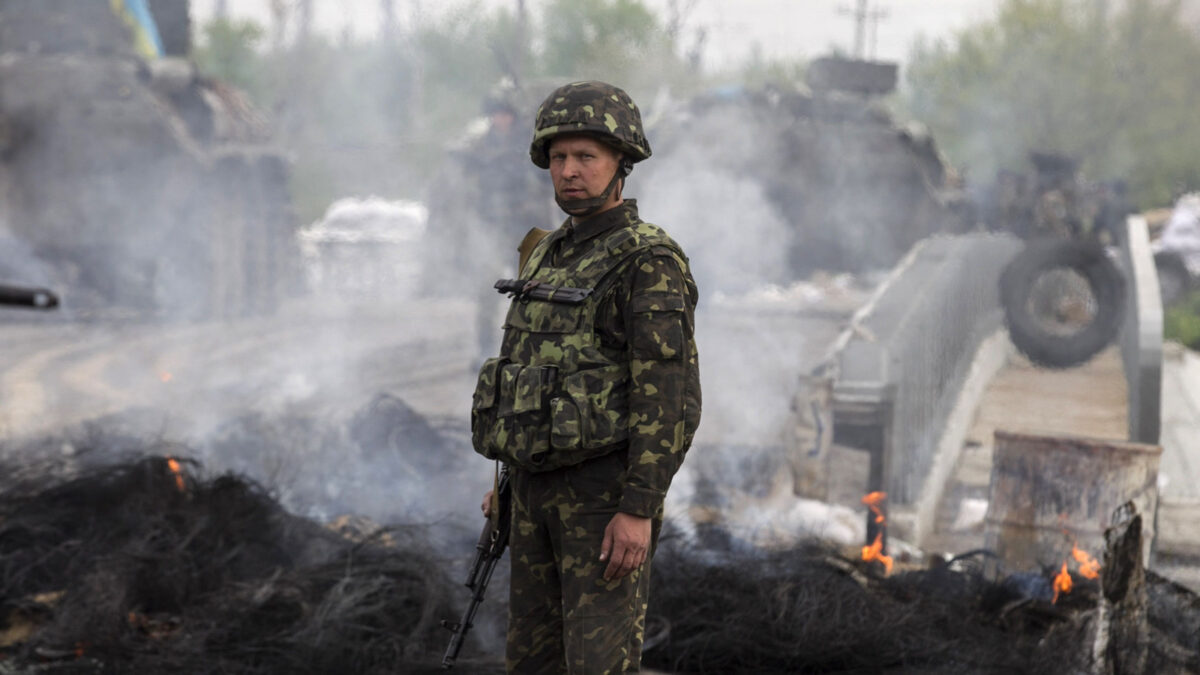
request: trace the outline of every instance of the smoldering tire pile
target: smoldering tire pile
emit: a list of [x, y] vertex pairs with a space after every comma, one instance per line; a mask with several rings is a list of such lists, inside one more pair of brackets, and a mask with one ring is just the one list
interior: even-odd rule
[[[0, 478], [0, 672], [225, 673], [436, 673], [448, 635], [437, 622], [457, 617], [468, 597], [443, 562], [428, 557], [429, 534], [423, 527], [347, 535], [288, 513], [261, 487], [233, 474], [206, 476], [198, 465], [170, 459], [161, 448], [147, 447], [143, 459], [64, 472], [40, 467], [1, 467]], [[667, 532], [655, 562], [644, 665], [675, 673], [1088, 673], [1088, 623], [1095, 620], [1096, 584], [1077, 578], [1077, 589], [1054, 605], [1038, 594], [1043, 585], [986, 577], [979, 553], [934, 570], [900, 573], [886, 579], [870, 566], [814, 544], [772, 553], [702, 551]], [[1150, 583], [1150, 672], [1200, 672], [1200, 599], [1156, 577]], [[471, 639], [455, 671], [476, 674], [501, 672], [498, 650], [483, 658], [480, 644]], [[500, 611], [505, 600], [501, 583], [488, 596], [489, 609]]]
[[[1054, 675], [1099, 672], [1092, 651], [1103, 615], [1097, 611], [1099, 584], [1072, 574], [1075, 590], [1051, 603], [1051, 572], [999, 575], [988, 563], [989, 551], [972, 551], [933, 569], [899, 573], [886, 579], [860, 561], [851, 561], [820, 545], [809, 544], [770, 553], [687, 555], [668, 541], [655, 559], [643, 665], [678, 673], [781, 675], [793, 673], [986, 674]], [[1147, 627], [1145, 638], [1145, 673], [1200, 673], [1200, 597], [1152, 573], [1147, 573]]]
[[0, 499], [0, 672], [241, 673], [434, 673], [446, 638], [437, 621], [455, 613], [447, 573], [421, 552], [419, 532], [391, 531], [358, 543], [313, 522], [287, 514], [260, 486], [231, 474], [203, 478], [197, 466], [154, 456], [94, 470], [69, 478], [54, 478], [52, 472], [20, 478], [10, 466]]
[[[1082, 673], [1081, 628], [1070, 621], [1073, 606], [1054, 607], [1047, 601], [1023, 600], [1017, 590], [986, 582], [975, 559], [970, 564], [885, 578], [820, 546], [807, 545], [750, 559], [745, 556], [713, 564], [667, 552], [657, 566], [649, 625], [656, 627], [661, 644], [648, 651], [644, 662], [664, 670], [692, 673], [754, 673], [760, 675], [795, 673]], [[1095, 602], [1094, 592], [1089, 599], [1081, 595], [1071, 599], [1075, 607]]]

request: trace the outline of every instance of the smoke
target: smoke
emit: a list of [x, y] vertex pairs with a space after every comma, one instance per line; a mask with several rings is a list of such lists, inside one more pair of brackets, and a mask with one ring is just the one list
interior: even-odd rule
[[[527, 162], [528, 132], [504, 133], [497, 123], [445, 149], [443, 164], [408, 191], [422, 194], [422, 204], [364, 197], [333, 204], [324, 219], [301, 229], [290, 205], [313, 200], [311, 175], [296, 176], [273, 145], [264, 119], [235, 92], [183, 68], [142, 68], [134, 60], [22, 54], [1, 63], [0, 103], [18, 131], [5, 156], [6, 218], [30, 254], [5, 258], [37, 263], [12, 269], [62, 292], [64, 305], [51, 326], [0, 326], [12, 344], [0, 382], [7, 453], [28, 451], [33, 438], [40, 452], [61, 453], [97, 430], [177, 441], [208, 466], [236, 469], [272, 488], [290, 510], [324, 519], [352, 512], [385, 522], [405, 519], [474, 523], [477, 498], [490, 484], [490, 467], [470, 451], [467, 424], [476, 365], [494, 351], [501, 331], [493, 280], [515, 274], [516, 244], [530, 227], [554, 227], [559, 220], [547, 176]], [[875, 260], [848, 265], [837, 242], [852, 236], [823, 221], [822, 193], [810, 189], [811, 166], [796, 164], [821, 121], [774, 96], [740, 93], [728, 99], [672, 105], [666, 95], [646, 111], [656, 155], [633, 173], [626, 194], [638, 198], [642, 217], [664, 227], [688, 252], [701, 294], [696, 323], [706, 408], [695, 446], [671, 497], [680, 507], [713, 492], [731, 504], [748, 495], [769, 508], [793, 509], [784, 457], [798, 377], [820, 358], [864, 292], [844, 277], [812, 277], [822, 259], [835, 269], [859, 269]], [[872, 144], [828, 145], [811, 162], [832, 164], [854, 149], [898, 142], [894, 128], [875, 123]], [[515, 129], [523, 129], [548, 86], [530, 94]], [[352, 127], [356, 108], [337, 100], [338, 119]], [[371, 82], [384, 81], [386, 62], [371, 64]]]
[[[633, 173], [630, 191], [636, 188], [645, 194], [639, 200], [643, 219], [663, 225], [690, 255], [694, 275], [704, 294], [744, 292], [767, 283], [782, 283], [793, 278], [787, 260], [794, 241], [794, 233], [765, 192], [766, 184], [761, 173], [747, 169], [747, 155], [764, 151], [763, 128], [750, 107], [725, 107], [664, 132], [669, 146], [644, 165], [645, 176]], [[773, 164], [770, 158], [761, 158], [759, 166], [765, 169]]]

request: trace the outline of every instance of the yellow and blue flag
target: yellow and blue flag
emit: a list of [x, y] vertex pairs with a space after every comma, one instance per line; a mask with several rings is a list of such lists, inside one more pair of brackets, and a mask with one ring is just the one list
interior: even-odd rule
[[135, 50], [141, 55], [147, 58], [161, 57], [164, 52], [163, 45], [154, 19], [146, 0], [110, 0], [112, 11], [120, 17], [129, 26], [133, 33]]

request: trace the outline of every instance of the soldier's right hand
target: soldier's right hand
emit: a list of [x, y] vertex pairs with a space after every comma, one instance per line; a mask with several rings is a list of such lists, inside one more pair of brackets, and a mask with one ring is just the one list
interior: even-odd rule
[[484, 517], [490, 517], [491, 511], [493, 491], [489, 490], [484, 496], [482, 501], [481, 508]]

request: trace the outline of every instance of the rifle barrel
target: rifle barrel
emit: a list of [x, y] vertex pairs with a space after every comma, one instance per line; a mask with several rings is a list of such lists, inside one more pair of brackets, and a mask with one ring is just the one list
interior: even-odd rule
[[25, 287], [0, 284], [0, 305], [27, 307], [38, 309], [50, 309], [56, 307], [59, 302], [57, 297], [52, 291], [43, 288]]

